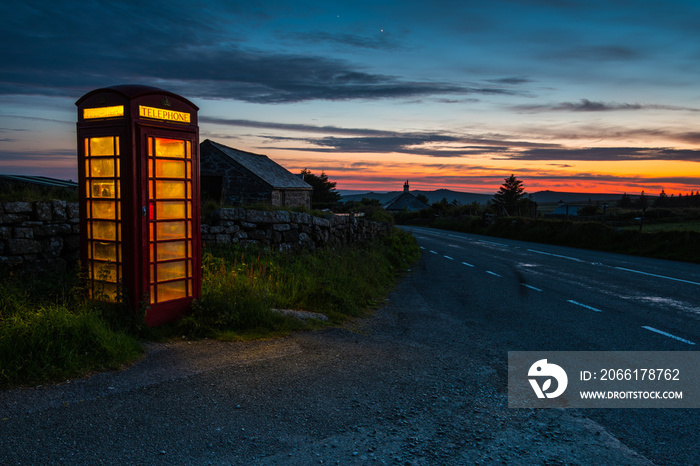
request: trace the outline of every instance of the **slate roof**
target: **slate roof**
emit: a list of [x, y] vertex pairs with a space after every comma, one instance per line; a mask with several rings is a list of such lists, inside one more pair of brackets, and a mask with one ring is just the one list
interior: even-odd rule
[[301, 179], [301, 177], [293, 174], [283, 167], [270, 159], [267, 156], [238, 150], [215, 142], [207, 139], [201, 144], [209, 144], [226, 156], [230, 158], [247, 169], [274, 188], [311, 190], [313, 188]]
[[0, 174], [0, 181], [8, 181], [13, 182], [26, 183], [48, 187], [57, 188], [66, 188], [77, 189], [78, 185], [76, 182], [56, 179], [42, 176], [12, 175]]
[[404, 192], [384, 205], [384, 209], [387, 210], [400, 211], [406, 209], [412, 211], [424, 209], [429, 207], [428, 205], [418, 199], [414, 196], [408, 192]]

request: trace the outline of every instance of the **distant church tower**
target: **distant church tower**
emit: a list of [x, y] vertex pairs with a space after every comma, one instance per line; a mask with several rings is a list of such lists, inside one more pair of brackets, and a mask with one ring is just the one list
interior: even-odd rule
[[409, 191], [409, 183], [407, 179], [405, 183], [404, 182], [403, 192], [408, 193]]

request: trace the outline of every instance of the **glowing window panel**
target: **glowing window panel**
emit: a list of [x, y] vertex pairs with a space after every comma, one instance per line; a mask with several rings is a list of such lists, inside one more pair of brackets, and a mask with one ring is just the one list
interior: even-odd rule
[[112, 198], [119, 197], [118, 189], [118, 183], [116, 186], [114, 181], [97, 180], [95, 181], [90, 181], [89, 184], [90, 188], [88, 192], [88, 197], [97, 198]]
[[92, 235], [93, 239], [101, 240], [116, 241], [118, 240], [118, 236], [119, 225], [114, 222], [100, 221], [92, 221]]
[[179, 280], [179, 281], [164, 283], [157, 285], [157, 298], [158, 302], [166, 301], [176, 299], [187, 297], [187, 280]]
[[92, 256], [93, 259], [98, 260], [103, 260], [107, 261], [117, 259], [117, 247], [116, 243], [98, 242], [94, 242], [94, 253]]
[[165, 281], [177, 279], [186, 278], [186, 261], [182, 260], [183, 261], [169, 262], [161, 263], [157, 265], [157, 275], [158, 281]]
[[177, 222], [160, 222], [157, 224], [156, 233], [158, 240], [162, 240], [175, 239], [185, 238], [186, 228], [184, 220]]
[[119, 208], [119, 202], [109, 201], [93, 201], [88, 203], [92, 210], [91, 214], [91, 218], [100, 219], [106, 219], [110, 220], [119, 219], [120, 215]]
[[175, 241], [173, 242], [165, 242], [157, 244], [157, 255], [156, 260], [161, 261], [175, 259], [182, 259], [186, 258], [187, 252], [186, 241]]
[[113, 137], [100, 137], [90, 138], [90, 156], [108, 156], [115, 155], [115, 140], [119, 141], [118, 138]]
[[111, 262], [107, 263], [102, 263], [94, 262], [94, 273], [93, 277], [98, 280], [112, 283], [116, 283], [118, 279], [117, 269], [118, 270], [117, 264]]
[[185, 158], [185, 141], [181, 140], [159, 138], [155, 138], [155, 145], [156, 157], [177, 158]]
[[184, 161], [177, 161], [171, 160], [157, 159], [155, 160], [156, 166], [156, 177], [165, 178], [184, 178], [186, 174], [186, 166]]
[[91, 108], [87, 108], [83, 109], [83, 118], [86, 119], [111, 118], [124, 116], [124, 106], [111, 106], [109, 107]]
[[115, 177], [115, 167], [114, 158], [91, 158], [90, 163], [91, 168], [89, 172], [91, 177]]
[[166, 181], [156, 180], [155, 185], [155, 194], [157, 199], [176, 199], [185, 197], [185, 181]]
[[156, 218], [160, 220], [165, 219], [185, 219], [185, 203], [181, 201], [162, 201], [160, 202], [156, 202]]

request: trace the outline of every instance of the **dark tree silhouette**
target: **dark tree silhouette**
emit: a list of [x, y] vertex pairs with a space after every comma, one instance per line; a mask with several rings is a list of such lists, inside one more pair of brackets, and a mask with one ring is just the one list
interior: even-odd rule
[[517, 179], [513, 174], [510, 177], [506, 178], [504, 184], [500, 187], [498, 192], [494, 196], [493, 203], [499, 213], [503, 211], [508, 215], [514, 214], [518, 207], [519, 202], [525, 195], [524, 189], [522, 181]]
[[322, 209], [334, 207], [340, 201], [341, 196], [336, 190], [336, 182], [331, 182], [323, 171], [320, 176], [314, 175], [309, 169], [303, 169], [301, 173], [305, 182], [313, 187], [311, 202], [312, 208], [317, 209]]

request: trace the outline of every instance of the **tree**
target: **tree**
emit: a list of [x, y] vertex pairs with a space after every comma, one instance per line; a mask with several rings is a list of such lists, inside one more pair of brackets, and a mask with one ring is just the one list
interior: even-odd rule
[[323, 170], [320, 176], [314, 175], [309, 169], [304, 169], [300, 172], [305, 182], [312, 186], [313, 189], [311, 201], [312, 208], [317, 209], [323, 209], [330, 208], [338, 204], [342, 196], [336, 191], [336, 182], [331, 182]]
[[618, 206], [621, 208], [631, 208], [633, 207], [633, 203], [631, 197], [626, 193], [624, 193], [621, 198], [618, 202]]
[[493, 202], [498, 213], [505, 211], [506, 215], [514, 214], [518, 206], [519, 202], [525, 195], [524, 189], [522, 181], [517, 179], [513, 174], [510, 177], [506, 178], [504, 184], [500, 187], [498, 192], [494, 195]]
[[427, 205], [430, 203], [429, 198], [424, 194], [418, 194], [416, 197], [417, 199]]
[[669, 200], [668, 196], [665, 192], [663, 188], [660, 193], [658, 198], [654, 201], [653, 206], [656, 207], [664, 207], [668, 205], [669, 204]]

